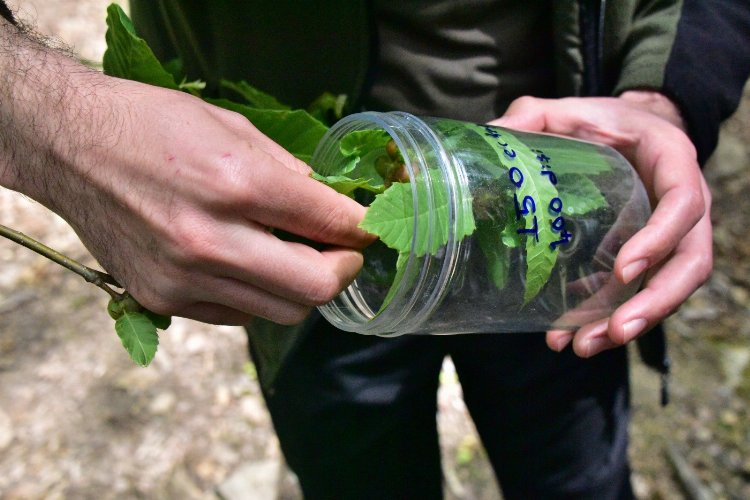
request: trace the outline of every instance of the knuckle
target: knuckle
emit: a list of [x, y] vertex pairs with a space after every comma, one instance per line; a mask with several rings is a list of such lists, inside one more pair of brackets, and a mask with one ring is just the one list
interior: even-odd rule
[[239, 113], [231, 110], [222, 109], [223, 113], [223, 119], [227, 121], [228, 124], [237, 128], [247, 128], [252, 126], [250, 121], [246, 117]]
[[319, 222], [317, 229], [312, 237], [320, 241], [330, 241], [331, 237], [350, 232], [352, 224], [352, 219], [349, 213], [341, 206], [335, 206], [331, 207], [326, 207], [326, 212], [320, 214], [316, 218]]
[[298, 324], [303, 322], [311, 311], [311, 307], [302, 306], [297, 307], [292, 307], [287, 309], [277, 318], [273, 318], [274, 321], [280, 324], [289, 326]]
[[209, 112], [212, 114], [214, 119], [219, 121], [224, 125], [236, 129], [240, 129], [252, 127], [251, 122], [245, 116], [238, 112], [218, 106], [212, 105], [208, 107]]
[[339, 293], [343, 287], [342, 280], [333, 272], [319, 272], [307, 290], [306, 297], [308, 303], [316, 306], [326, 304], [335, 298]]
[[145, 307], [151, 311], [157, 314], [166, 315], [177, 315], [180, 309], [180, 305], [172, 302], [161, 296], [154, 296], [147, 304]]
[[138, 269], [131, 269], [126, 279], [119, 281], [133, 298], [143, 307], [157, 314], [170, 315], [177, 315], [179, 310], [184, 306], [186, 291], [185, 287], [180, 286], [180, 273], [167, 264], [168, 271], [164, 268], [165, 262], [158, 262], [154, 268], [153, 263]]
[[694, 256], [690, 266], [693, 275], [695, 276], [699, 286], [705, 283], [711, 276], [713, 269], [713, 255], [711, 251], [707, 252], [702, 252]]
[[530, 95], [523, 95], [516, 99], [520, 103], [524, 103], [529, 104], [533, 103], [537, 101], [537, 98], [534, 97]]
[[208, 261], [212, 262], [216, 261], [216, 247], [209, 238], [210, 232], [197, 216], [188, 216], [187, 215], [177, 217], [172, 221], [169, 227], [168, 237], [172, 244], [172, 249], [171, 256], [174, 261], [183, 266], [187, 266]]
[[706, 212], [710, 211], [713, 201], [713, 197], [711, 191], [708, 189], [702, 189], [704, 204]]
[[534, 107], [540, 99], [532, 96], [526, 95], [517, 98], [513, 101], [512, 106], [516, 108], [523, 109]]
[[679, 301], [669, 302], [664, 304], [656, 310], [659, 312], [659, 316], [660, 320], [666, 319], [671, 316], [680, 309], [684, 302], [684, 300]]
[[698, 187], [685, 189], [683, 196], [683, 200], [686, 205], [688, 212], [693, 215], [693, 217], [696, 222], [704, 216], [706, 211], [706, 202], [703, 191]]
[[234, 210], [239, 206], [244, 207], [251, 211], [263, 206], [274, 191], [280, 189], [273, 184], [277, 177], [277, 172], [271, 167], [274, 163], [272, 158], [266, 153], [243, 142], [235, 148], [232, 154], [224, 154], [220, 160], [215, 177], [211, 181], [211, 188], [210, 192], [215, 193], [213, 201], [215, 205]]
[[668, 317], [675, 312], [681, 303], [673, 298], [665, 299], [664, 294], [650, 288], [648, 288], [640, 292], [649, 299], [647, 301], [650, 305], [645, 315], [648, 320], [649, 324], [654, 324]]
[[137, 295], [134, 295], [142, 306], [155, 313], [165, 315], [176, 315], [182, 306], [173, 298], [174, 294], [152, 289], [137, 291]]
[[[246, 158], [257, 158], [257, 153], [249, 150], [248, 145], [240, 144], [235, 147], [231, 148], [231, 152], [223, 152], [216, 160], [215, 165], [212, 169], [212, 176], [207, 180], [207, 185], [203, 192], [206, 196], [210, 197], [209, 203], [214, 206], [225, 207], [235, 206], [239, 203], [250, 201], [262, 195], [263, 183], [264, 176], [258, 170], [263, 163], [262, 159], [254, 163], [251, 169], [248, 165]], [[250, 174], [251, 170], [255, 173], [251, 183]]]
[[681, 150], [685, 152], [689, 157], [693, 159], [697, 162], [698, 155], [696, 146], [686, 133], [678, 127], [674, 127], [675, 136], [674, 140], [678, 143]]

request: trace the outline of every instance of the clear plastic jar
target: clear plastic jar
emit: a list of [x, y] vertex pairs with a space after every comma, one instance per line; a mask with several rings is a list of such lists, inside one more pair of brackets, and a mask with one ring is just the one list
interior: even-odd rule
[[[484, 125], [439, 118], [421, 118], [402, 112], [379, 113], [368, 112], [351, 115], [337, 123], [322, 140], [310, 162], [315, 171], [323, 175], [339, 172], [353, 154], [341, 145], [354, 131], [383, 131], [389, 143], [361, 158], [375, 164], [384, 159], [397, 159], [401, 172], [388, 182], [401, 183], [408, 214], [386, 224], [391, 234], [381, 240], [400, 240], [402, 250], [395, 250], [380, 242], [365, 250], [365, 266], [353, 283], [334, 300], [318, 309], [326, 319], [339, 329], [387, 337], [410, 333], [445, 334], [480, 332], [542, 331], [551, 328], [573, 329], [608, 315], [638, 290], [639, 280], [623, 285], [613, 275], [614, 258], [622, 245], [645, 224], [651, 212], [648, 197], [634, 169], [618, 152], [606, 146], [544, 134], [527, 133]], [[372, 194], [354, 192], [365, 205], [373, 201]]]

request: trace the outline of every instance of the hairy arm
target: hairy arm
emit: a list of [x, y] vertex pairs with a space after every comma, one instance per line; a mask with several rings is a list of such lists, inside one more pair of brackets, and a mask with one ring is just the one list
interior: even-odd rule
[[81, 151], [95, 147], [110, 134], [112, 128], [90, 127], [96, 134], [83, 133], [90, 131], [76, 130], [80, 124], [97, 119], [96, 87], [101, 79], [100, 75], [79, 64], [61, 52], [47, 48], [33, 36], [0, 18], [0, 184], [25, 193], [48, 206], [53, 202], [46, 194], [54, 191], [54, 176], [72, 174], [72, 168], [61, 168], [60, 163], [74, 161]]
[[[30, 196], [67, 219], [96, 259], [144, 305], [155, 312], [183, 316], [214, 323], [241, 324], [257, 315], [282, 323], [300, 322], [311, 307], [326, 302], [352, 280], [363, 260], [357, 249], [367, 244], [371, 238], [356, 227], [364, 214], [364, 207], [307, 177], [310, 169], [254, 128], [244, 117], [208, 104], [188, 94], [105, 76], [81, 65], [67, 55], [47, 47], [8, 22], [0, 18], [0, 184]], [[324, 250], [277, 239], [269, 228], [277, 228], [323, 243]]]

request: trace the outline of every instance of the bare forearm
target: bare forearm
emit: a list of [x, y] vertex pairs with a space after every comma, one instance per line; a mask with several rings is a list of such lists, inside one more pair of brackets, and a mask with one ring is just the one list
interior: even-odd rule
[[85, 67], [63, 52], [45, 46], [30, 35], [0, 17], [0, 184], [28, 195], [55, 210], [59, 210], [66, 201], [60, 198], [62, 184], [71, 185], [69, 176], [77, 176], [82, 166], [82, 154], [94, 148], [105, 146], [113, 137], [101, 116], [103, 111], [98, 103], [97, 89], [103, 77], [99, 73]]
[[[351, 281], [363, 264], [360, 249], [373, 240], [357, 226], [366, 211], [363, 206], [308, 177], [309, 168], [263, 135], [241, 115], [215, 107], [190, 94], [112, 77], [85, 68], [66, 55], [44, 47], [6, 21], [0, 19], [0, 183], [36, 199], [68, 220], [97, 261], [143, 305], [154, 312], [228, 324], [245, 324], [253, 314], [284, 323], [300, 322], [312, 306], [327, 302]], [[275, 227], [331, 246], [320, 251], [301, 244], [281, 241], [267, 228]]]

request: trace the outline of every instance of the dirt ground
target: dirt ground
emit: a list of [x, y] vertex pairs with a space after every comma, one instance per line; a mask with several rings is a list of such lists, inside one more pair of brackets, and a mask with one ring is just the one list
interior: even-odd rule
[[[246, 351], [245, 334], [238, 328], [208, 326], [179, 318], [163, 336], [157, 357], [149, 369], [137, 368], [127, 359], [105, 311], [106, 297], [78, 277], [3, 239], [0, 248], [0, 499], [216, 498], [219, 493], [226, 499], [297, 499], [300, 495], [293, 475], [286, 469]], [[724, 127], [720, 147], [705, 171], [714, 194], [715, 270], [711, 278], [667, 323], [673, 366], [670, 405], [663, 409], [658, 405], [659, 379], [633, 356], [632, 478], [639, 498], [750, 498], [750, 235], [745, 214], [750, 213], [750, 177], [746, 170], [750, 161], [750, 92], [746, 92], [742, 108]], [[439, 397], [447, 498], [493, 500], [500, 496], [461, 397], [460, 388], [447, 361]], [[104, 13], [108, 0], [15, 1], [25, 19], [37, 25], [42, 32], [60, 37], [85, 59], [100, 60], [104, 47]], [[23, 196], [0, 189], [0, 222], [35, 237], [85, 263], [95, 265], [67, 224]]]

